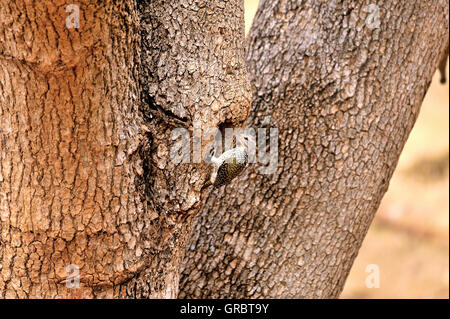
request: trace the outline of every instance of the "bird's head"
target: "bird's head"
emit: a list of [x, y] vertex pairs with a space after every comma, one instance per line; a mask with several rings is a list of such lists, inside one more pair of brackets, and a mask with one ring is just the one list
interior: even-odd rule
[[239, 138], [239, 142], [243, 147], [250, 148], [255, 148], [256, 144], [256, 137], [248, 133], [244, 132], [245, 133], [240, 134]]

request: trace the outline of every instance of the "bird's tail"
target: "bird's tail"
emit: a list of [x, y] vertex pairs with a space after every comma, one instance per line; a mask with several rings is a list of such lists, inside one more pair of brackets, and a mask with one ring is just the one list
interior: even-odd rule
[[201, 190], [202, 190], [212, 185], [212, 184], [211, 180], [207, 180], [209, 181], [206, 181], [204, 185], [202, 186]]

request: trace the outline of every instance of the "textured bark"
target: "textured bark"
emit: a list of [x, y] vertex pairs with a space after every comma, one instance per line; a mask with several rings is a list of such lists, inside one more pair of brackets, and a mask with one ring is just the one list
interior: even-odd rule
[[[208, 174], [207, 165], [175, 165], [169, 162], [170, 132], [174, 125], [191, 127], [195, 121], [217, 126], [224, 122], [236, 125], [245, 121], [250, 106], [249, 83], [244, 70], [243, 38], [244, 34], [243, 5], [241, 1], [180, 1], [84, 1], [79, 2], [81, 18], [79, 29], [66, 29], [67, 6], [73, 1], [12, 1], [0, 0], [0, 298], [47, 297], [176, 297], [178, 290], [180, 261], [184, 253], [190, 214], [195, 213], [200, 201], [200, 189]], [[80, 268], [80, 288], [66, 288], [66, 267], [72, 263]]]
[[[127, 25], [136, 27], [132, 8], [125, 3], [116, 6], [113, 1], [80, 6], [82, 17], [80, 29], [68, 29], [65, 24], [67, 15], [65, 8], [70, 2], [0, 1], [0, 115], [1, 133], [0, 164], [1, 265], [0, 282], [0, 297], [70, 297], [93, 296], [104, 287], [126, 281], [136, 270], [142, 267], [141, 258], [143, 246], [139, 236], [148, 231], [149, 224], [145, 219], [145, 209], [135, 185], [139, 163], [136, 154], [140, 117], [136, 107], [137, 87], [135, 83], [134, 50], [137, 40], [135, 29], [123, 27]], [[66, 268], [70, 263], [80, 267], [81, 289], [67, 289], [64, 280], [67, 276]]]
[[[202, 198], [201, 189], [210, 174], [210, 167], [203, 162], [195, 163], [176, 164], [170, 159], [170, 150], [174, 142], [171, 137], [174, 128], [187, 128], [193, 139], [195, 133], [192, 128], [218, 127], [225, 123], [240, 125], [248, 116], [251, 101], [250, 86], [245, 67], [244, 50], [244, 19], [243, 4], [241, 0], [221, 1], [175, 1], [152, 0], [139, 2], [141, 48], [140, 79], [141, 97], [141, 112], [145, 118], [146, 136], [143, 146], [143, 169], [146, 200], [152, 214], [146, 216], [146, 222], [151, 223], [153, 229], [144, 236], [153, 243], [156, 256], [143, 272], [128, 282], [126, 286], [126, 295], [132, 297], [177, 297], [180, 271], [192, 218], [199, 210]], [[155, 295], [150, 292], [169, 283], [171, 288], [169, 293]]]
[[[79, 29], [66, 29], [66, 8], [72, 1], [0, 1], [0, 297], [176, 297], [178, 292], [179, 272], [192, 220], [203, 202], [201, 188], [211, 168], [201, 163], [175, 165], [169, 159], [171, 129], [235, 126], [241, 125], [249, 113], [250, 89], [244, 66], [243, 35], [243, 4], [241, 0], [219, 1], [194, 0], [174, 1], [80, 1], [81, 24]], [[388, 182], [442, 52], [448, 44], [448, 1], [436, 0], [432, 3], [386, 1], [381, 7], [381, 30], [366, 29], [364, 6], [348, 1], [317, 2], [263, 1], [248, 42], [248, 64], [255, 91], [253, 111], [247, 124], [262, 127], [267, 115], [273, 116], [268, 126], [280, 128], [280, 162], [276, 175], [260, 176], [254, 166], [231, 186], [211, 194], [195, 225], [185, 267], [182, 296], [311, 297], [337, 296]], [[80, 288], [66, 288], [69, 264], [80, 267]]]
[[[262, 0], [249, 35], [247, 50], [248, 68], [255, 91], [248, 127], [279, 127], [279, 167], [274, 175], [260, 175], [256, 165], [250, 167], [242, 177], [223, 189], [212, 191], [196, 219], [185, 259], [179, 297], [252, 298], [306, 297], [311, 298], [338, 297], [349, 271], [395, 168], [401, 151], [418, 114], [421, 103], [440, 60], [448, 46], [448, 1], [441, 0], [429, 1], [324, 1]], [[367, 5], [375, 3], [380, 7], [380, 28], [370, 29], [366, 23], [368, 17]], [[272, 116], [268, 125], [266, 116]]]

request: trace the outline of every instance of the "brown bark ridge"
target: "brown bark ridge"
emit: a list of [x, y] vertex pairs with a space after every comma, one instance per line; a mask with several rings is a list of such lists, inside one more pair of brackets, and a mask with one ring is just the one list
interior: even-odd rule
[[[183, 218], [196, 210], [200, 200], [200, 190], [208, 172], [203, 165], [174, 164], [169, 161], [170, 131], [177, 124], [191, 129], [194, 122], [217, 126], [224, 122], [239, 124], [245, 120], [250, 106], [249, 83], [245, 72], [243, 42], [244, 33], [243, 4], [239, 1], [158, 1], [79, 1], [80, 28], [66, 28], [67, 8], [73, 1], [0, 1], [0, 298], [129, 297], [176, 297], [178, 292], [179, 264], [184, 252], [189, 219]], [[73, 272], [66, 268], [71, 265], [79, 268], [80, 288], [69, 288], [65, 282]]]
[[440, 83], [445, 84], [447, 80], [446, 73], [446, 68], [449, 57], [449, 47], [447, 44], [447, 48], [446, 51], [442, 57], [439, 63], [439, 67], [438, 67], [440, 74]]
[[[195, 221], [184, 261], [179, 297], [243, 298], [315, 298], [338, 297], [374, 215], [386, 190], [402, 149], [419, 112], [420, 106], [440, 59], [448, 45], [448, 1], [441, 0], [429, 1], [324, 1], [262, 0], [247, 41], [247, 62], [252, 84], [255, 90], [248, 126], [262, 127], [267, 116], [272, 116], [268, 126], [279, 128], [279, 164], [276, 173], [269, 175], [259, 174], [257, 165], [251, 166], [242, 177], [226, 187], [211, 192]], [[377, 4], [380, 14], [379, 28], [370, 28], [373, 18], [369, 4]]]

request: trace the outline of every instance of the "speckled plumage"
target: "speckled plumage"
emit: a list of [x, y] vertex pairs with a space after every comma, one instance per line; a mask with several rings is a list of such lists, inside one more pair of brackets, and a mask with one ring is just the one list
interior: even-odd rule
[[239, 147], [223, 153], [218, 159], [215, 169], [211, 177], [211, 182], [215, 187], [219, 187], [223, 185], [227, 184], [242, 172], [245, 168], [247, 164], [248, 160], [248, 155], [246, 149], [243, 147]]
[[229, 183], [243, 171], [247, 165], [249, 157], [248, 156], [248, 149], [255, 149], [256, 145], [256, 140], [254, 136], [244, 133], [239, 136], [239, 146], [225, 152], [221, 156], [215, 157], [212, 153], [211, 161], [214, 165], [214, 167], [210, 180], [207, 181], [203, 187], [204, 188], [212, 184], [216, 188]]

